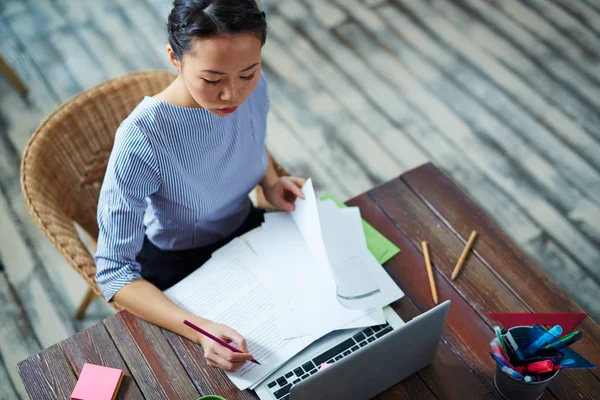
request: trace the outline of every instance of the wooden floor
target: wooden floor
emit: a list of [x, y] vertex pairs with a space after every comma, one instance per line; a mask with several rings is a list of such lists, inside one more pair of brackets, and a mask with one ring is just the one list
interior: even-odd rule
[[[314, 178], [318, 192], [332, 191], [345, 200], [430, 159], [447, 173], [589, 312], [600, 319], [600, 160], [600, 0], [364, 0], [263, 0], [270, 29], [264, 52], [264, 68], [269, 79], [272, 109], [269, 122], [269, 145], [279, 160], [295, 174]], [[170, 6], [169, 0], [91, 1], [47, 0], [1, 0], [0, 5], [0, 53], [14, 67], [31, 91], [22, 98], [5, 77], [0, 75], [0, 322], [0, 399], [27, 398], [15, 369], [16, 362], [102, 319], [112, 311], [99, 301], [94, 303], [85, 321], [77, 322], [71, 318], [86, 288], [34, 225], [25, 208], [19, 188], [19, 158], [35, 126], [58, 105], [85, 88], [129, 71], [168, 68], [164, 25]]]

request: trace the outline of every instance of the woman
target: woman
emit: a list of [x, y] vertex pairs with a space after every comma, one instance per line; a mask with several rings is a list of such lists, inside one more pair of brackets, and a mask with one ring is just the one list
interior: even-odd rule
[[[210, 258], [211, 253], [226, 242], [262, 224], [264, 211], [253, 208], [248, 195], [256, 184], [262, 185], [267, 200], [276, 207], [293, 211], [293, 198], [302, 197], [301, 189], [304, 179], [291, 177], [278, 177], [265, 149], [266, 122], [269, 105], [266, 81], [261, 72], [261, 49], [266, 37], [265, 17], [253, 0], [176, 0], [168, 20], [169, 43], [167, 49], [169, 60], [180, 72], [172, 84], [154, 97], [146, 97], [118, 129], [99, 200], [98, 217], [100, 231], [95, 259], [97, 266], [96, 279], [107, 301], [114, 300], [139, 317], [202, 344], [208, 364], [229, 371], [235, 371], [252, 358], [243, 337], [232, 328], [192, 315], [175, 305], [162, 292], [188, 275]], [[235, 353], [183, 325], [185, 318], [226, 341], [233, 341], [244, 353]]]

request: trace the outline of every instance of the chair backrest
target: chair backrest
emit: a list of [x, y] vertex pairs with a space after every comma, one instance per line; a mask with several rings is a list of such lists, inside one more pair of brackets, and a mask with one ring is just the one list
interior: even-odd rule
[[176, 75], [166, 71], [133, 72], [122, 77], [110, 80], [84, 91], [62, 105], [41, 123], [30, 140], [23, 155], [21, 170], [22, 191], [30, 213], [40, 228], [72, 266], [97, 290], [94, 279], [95, 265], [74, 227], [77, 222], [93, 239], [97, 238], [98, 232], [96, 213], [99, 193], [118, 126], [144, 98], [160, 92], [172, 82]]

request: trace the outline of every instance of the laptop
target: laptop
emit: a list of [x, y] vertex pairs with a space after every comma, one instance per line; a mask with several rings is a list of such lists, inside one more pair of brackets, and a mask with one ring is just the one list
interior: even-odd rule
[[[435, 356], [450, 305], [448, 300], [405, 323], [390, 306], [384, 308], [386, 324], [359, 329], [335, 331], [312, 344], [279, 368], [254, 389], [261, 400], [269, 400], [370, 399], [420, 370], [431, 363]], [[321, 369], [323, 363], [331, 364], [325, 368]]]

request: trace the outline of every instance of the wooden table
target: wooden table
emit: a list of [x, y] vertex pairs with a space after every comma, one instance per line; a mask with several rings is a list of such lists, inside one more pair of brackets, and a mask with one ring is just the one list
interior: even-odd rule
[[[432, 299], [420, 244], [421, 240], [428, 241], [440, 301], [451, 299], [452, 303], [439, 349], [433, 364], [380, 395], [378, 399], [427, 399], [499, 397], [493, 384], [494, 364], [488, 354], [494, 321], [487, 316], [489, 311], [553, 312], [581, 312], [580, 308], [471, 200], [433, 164], [426, 164], [349, 201], [349, 205], [360, 207], [362, 216], [402, 249], [401, 253], [385, 264], [385, 268], [407, 295], [393, 307], [405, 321], [435, 306]], [[222, 373], [206, 365], [199, 346], [185, 339], [141, 320], [127, 312], [122, 312], [21, 362], [18, 367], [28, 393], [35, 399], [68, 399], [84, 363], [94, 363], [122, 369], [126, 374], [118, 399], [195, 399], [201, 395], [215, 393], [230, 399], [256, 399], [255, 393], [238, 391]], [[560, 371], [542, 398], [585, 399], [598, 398], [600, 391], [600, 372], [596, 370], [570, 371]], [[596, 365], [600, 364], [600, 327], [589, 317], [579, 326], [585, 337], [572, 347]], [[456, 281], [449, 280], [453, 268], [472, 230], [479, 233], [474, 249]]]

